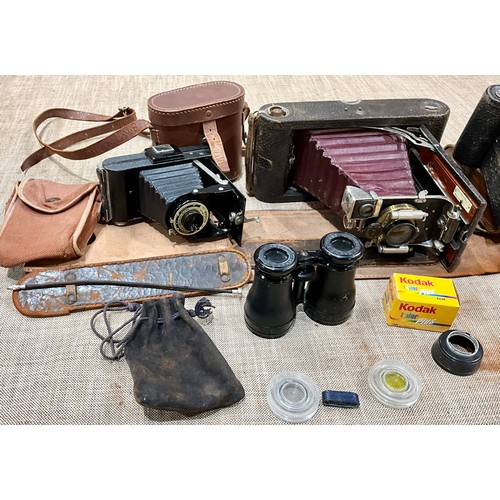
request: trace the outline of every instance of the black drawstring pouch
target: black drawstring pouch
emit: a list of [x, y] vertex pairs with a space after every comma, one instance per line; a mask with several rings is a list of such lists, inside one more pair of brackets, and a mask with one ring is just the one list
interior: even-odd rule
[[184, 306], [184, 295], [177, 293], [170, 299], [160, 299], [144, 302], [140, 312], [135, 318], [133, 327], [121, 343], [122, 351], [127, 362], [133, 379], [135, 400], [141, 405], [150, 408], [175, 411], [183, 413], [197, 413], [229, 406], [241, 400], [245, 394], [243, 387], [216, 346], [204, 330]]

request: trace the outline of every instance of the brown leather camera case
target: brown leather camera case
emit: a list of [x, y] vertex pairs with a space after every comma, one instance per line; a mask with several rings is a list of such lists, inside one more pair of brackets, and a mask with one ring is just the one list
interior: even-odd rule
[[237, 180], [242, 175], [242, 149], [243, 125], [248, 113], [248, 108], [245, 102], [245, 95], [243, 87], [236, 83], [228, 81], [212, 81], [159, 93], [149, 98], [148, 103], [149, 118], [153, 127], [151, 132], [153, 144], [169, 144], [181, 147], [202, 144], [206, 138], [215, 161], [231, 180]]

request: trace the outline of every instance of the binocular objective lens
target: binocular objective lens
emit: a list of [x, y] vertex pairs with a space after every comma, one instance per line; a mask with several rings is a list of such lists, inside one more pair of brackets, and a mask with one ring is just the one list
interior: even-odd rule
[[357, 237], [349, 233], [341, 232], [328, 233], [323, 237], [320, 243], [320, 248], [323, 254], [331, 263], [345, 266], [356, 263], [361, 257], [363, 253], [363, 245]]
[[340, 239], [334, 242], [334, 248], [339, 251], [344, 252], [348, 252], [352, 251], [354, 247], [353, 243], [349, 240], [345, 239]]
[[258, 248], [254, 256], [255, 265], [257, 269], [268, 276], [277, 278], [286, 276], [294, 271], [298, 263], [298, 256], [291, 248], [285, 245], [277, 243], [268, 243], [270, 244], [265, 244]]
[[281, 264], [285, 263], [288, 259], [289, 257], [287, 253], [280, 248], [274, 248], [274, 247], [267, 250], [264, 257], [267, 261], [276, 264]]

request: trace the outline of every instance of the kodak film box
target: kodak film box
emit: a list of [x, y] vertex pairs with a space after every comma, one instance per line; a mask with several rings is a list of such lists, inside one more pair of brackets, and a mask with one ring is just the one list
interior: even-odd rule
[[450, 329], [459, 309], [459, 301], [452, 279], [394, 273], [391, 277], [383, 297], [383, 304], [388, 325], [394, 325], [404, 327], [442, 332]]

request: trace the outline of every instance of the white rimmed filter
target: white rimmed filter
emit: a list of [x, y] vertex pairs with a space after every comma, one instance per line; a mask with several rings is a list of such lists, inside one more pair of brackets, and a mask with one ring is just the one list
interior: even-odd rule
[[297, 423], [306, 421], [313, 417], [318, 409], [321, 398], [321, 394], [315, 382], [307, 375], [300, 372], [288, 371], [277, 374], [273, 377], [269, 383], [267, 393], [268, 404], [275, 415], [281, 419], [288, 422]]
[[382, 404], [389, 407], [398, 409], [410, 407], [416, 403], [420, 395], [422, 388], [422, 384], [420, 379], [416, 372], [408, 365], [401, 362], [388, 360], [384, 360], [376, 363], [369, 372], [368, 379], [368, 386], [373, 396]]

